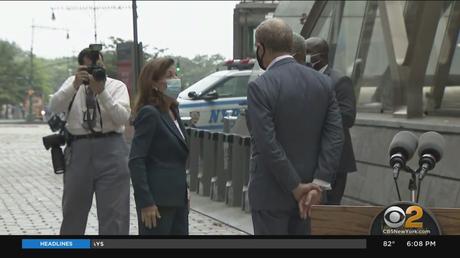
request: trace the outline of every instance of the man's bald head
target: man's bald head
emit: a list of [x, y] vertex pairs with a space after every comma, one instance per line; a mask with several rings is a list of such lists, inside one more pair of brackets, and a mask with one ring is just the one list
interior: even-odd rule
[[293, 45], [291, 53], [293, 55], [297, 62], [304, 64], [305, 62], [306, 49], [305, 45], [305, 41], [304, 37], [297, 33], [293, 33]]
[[312, 54], [321, 53], [327, 57], [329, 50], [328, 43], [324, 39], [317, 37], [312, 37], [305, 40], [305, 45], [307, 54]]
[[311, 56], [311, 60], [310, 61], [313, 67], [317, 70], [318, 70], [322, 67], [328, 64], [329, 58], [329, 50], [328, 43], [324, 39], [317, 37], [312, 37], [305, 40], [306, 54]]
[[272, 18], [264, 21], [257, 27], [255, 35], [257, 43], [263, 44], [265, 48], [269, 49], [274, 52], [290, 52], [292, 48], [293, 42], [292, 34], [292, 30], [288, 24], [282, 20], [278, 18]]

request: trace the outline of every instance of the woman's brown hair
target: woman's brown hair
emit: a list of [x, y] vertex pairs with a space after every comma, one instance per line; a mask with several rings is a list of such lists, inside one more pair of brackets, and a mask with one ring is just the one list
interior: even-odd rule
[[154, 59], [146, 63], [142, 69], [138, 79], [137, 86], [137, 94], [133, 110], [134, 117], [142, 107], [146, 105], [153, 105], [160, 109], [160, 111], [164, 112], [168, 112], [171, 107], [177, 107], [178, 103], [176, 100], [169, 97], [160, 92], [160, 91], [153, 88], [153, 85], [165, 75], [170, 67], [174, 64], [174, 60], [170, 58], [161, 57], [163, 58]]

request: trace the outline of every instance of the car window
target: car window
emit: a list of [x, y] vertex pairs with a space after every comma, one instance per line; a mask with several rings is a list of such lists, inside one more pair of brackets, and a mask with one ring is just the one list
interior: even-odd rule
[[234, 76], [236, 77], [231, 77], [223, 82], [218, 84], [214, 89], [218, 93], [219, 97], [220, 98], [241, 97], [245, 97], [247, 93], [247, 86], [249, 78], [249, 76]]
[[189, 92], [194, 91], [198, 94], [202, 93], [203, 92], [209, 87], [211, 86], [218, 81], [223, 79], [223, 76], [221, 75], [211, 75], [206, 77], [205, 77], [188, 88], [184, 90], [184, 91], [180, 93], [185, 97], [187, 97]]

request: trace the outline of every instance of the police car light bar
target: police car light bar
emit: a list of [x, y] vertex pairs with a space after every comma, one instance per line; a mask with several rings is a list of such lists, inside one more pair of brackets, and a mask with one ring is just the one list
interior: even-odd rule
[[253, 69], [252, 68], [255, 62], [254, 59], [246, 58], [244, 59], [234, 59], [225, 61], [224, 64], [229, 70], [233, 68], [235, 68], [239, 70], [249, 69]]

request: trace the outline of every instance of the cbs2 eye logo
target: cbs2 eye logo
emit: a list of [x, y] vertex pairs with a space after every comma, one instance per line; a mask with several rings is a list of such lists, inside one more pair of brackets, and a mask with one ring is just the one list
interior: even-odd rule
[[405, 228], [423, 228], [423, 222], [416, 222], [423, 217], [423, 209], [419, 206], [410, 206], [404, 211], [401, 207], [395, 206], [391, 206], [385, 211], [384, 216], [384, 221], [387, 226], [391, 228], [398, 228], [402, 226]]

